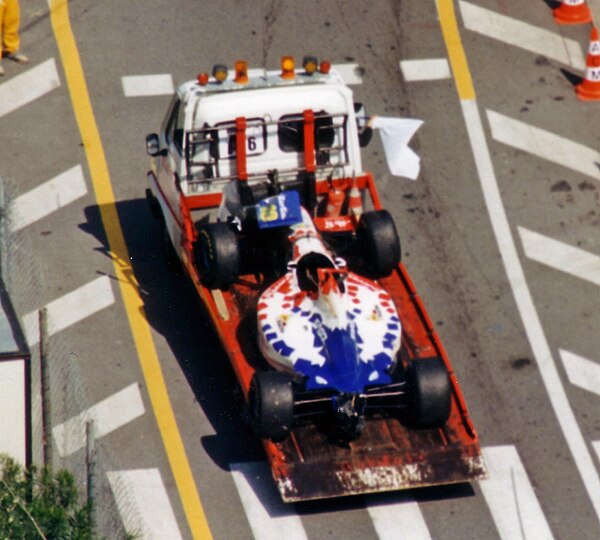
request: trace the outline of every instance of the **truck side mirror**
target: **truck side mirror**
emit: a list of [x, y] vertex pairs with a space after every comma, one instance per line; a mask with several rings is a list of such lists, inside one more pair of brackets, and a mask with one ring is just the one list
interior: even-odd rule
[[151, 133], [146, 136], [146, 147], [148, 155], [152, 157], [157, 157], [160, 153], [160, 143], [158, 135], [155, 133]]

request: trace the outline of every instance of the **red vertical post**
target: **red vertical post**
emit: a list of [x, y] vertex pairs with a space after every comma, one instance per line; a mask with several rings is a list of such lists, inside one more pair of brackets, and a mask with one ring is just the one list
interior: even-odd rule
[[311, 173], [315, 171], [315, 140], [314, 136], [315, 132], [315, 118], [312, 110], [308, 109], [303, 112], [304, 126], [304, 154], [305, 168], [307, 172]]
[[242, 181], [247, 181], [248, 177], [246, 163], [246, 129], [247, 125], [245, 117], [237, 117], [235, 121], [236, 131], [235, 135], [236, 137], [236, 162], [238, 179]]

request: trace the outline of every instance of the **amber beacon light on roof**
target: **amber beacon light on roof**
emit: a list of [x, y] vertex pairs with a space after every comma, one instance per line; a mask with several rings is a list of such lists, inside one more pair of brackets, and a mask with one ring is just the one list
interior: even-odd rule
[[[304, 71], [304, 75], [312, 75], [317, 72], [326, 75], [330, 72], [331, 67], [331, 63], [326, 60], [319, 62], [316, 56], [304, 56], [302, 65]], [[295, 61], [292, 56], [282, 56], [280, 62], [280, 77], [285, 80], [292, 80], [296, 77]], [[247, 61], [243, 60], [237, 60], [234, 64], [234, 76], [233, 81], [238, 84], [248, 84], [249, 80], [248, 67]], [[222, 64], [214, 64], [212, 71], [212, 76], [215, 82], [220, 84], [227, 80], [228, 76], [228, 69], [226, 65]], [[211, 81], [207, 72], [200, 72], [197, 77], [197, 81], [200, 86], [205, 86]]]

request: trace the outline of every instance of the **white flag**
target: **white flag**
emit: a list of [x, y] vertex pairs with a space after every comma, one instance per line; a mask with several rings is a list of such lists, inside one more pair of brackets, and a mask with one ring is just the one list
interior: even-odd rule
[[375, 129], [379, 129], [381, 140], [383, 145], [387, 163], [390, 171], [393, 175], [406, 177], [412, 180], [416, 180], [420, 170], [420, 158], [412, 149], [408, 147], [408, 144], [414, 134], [423, 123], [423, 120], [383, 117], [377, 116], [372, 119], [371, 127]]

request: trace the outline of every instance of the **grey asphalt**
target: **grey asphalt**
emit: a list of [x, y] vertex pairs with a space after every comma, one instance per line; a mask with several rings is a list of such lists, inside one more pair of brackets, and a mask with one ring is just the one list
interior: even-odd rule
[[[71, 1], [71, 19], [106, 155], [121, 221], [173, 405], [193, 473], [214, 538], [248, 538], [252, 534], [227, 467], [229, 463], [262, 459], [261, 448], [242, 421], [234, 393], [235, 381], [223, 353], [190, 286], [166, 270], [160, 258], [158, 230], [143, 201], [148, 162], [143, 137], [160, 126], [170, 97], [125, 98], [121, 84], [122, 76], [171, 73], [176, 84], [195, 77], [199, 71], [244, 57], [251, 66], [277, 67], [280, 55], [316, 54], [335, 63], [357, 62], [364, 70], [364, 82], [353, 91], [372, 114], [425, 119], [412, 145], [422, 159], [421, 177], [414, 182], [389, 176], [378, 139], [365, 151], [364, 164], [375, 176], [384, 202], [394, 216], [402, 239], [403, 259], [450, 356], [484, 446], [516, 445], [555, 538], [599, 539], [600, 527], [552, 409], [523, 328], [491, 228], [453, 81], [404, 82], [397, 63], [402, 59], [447, 57], [433, 2], [376, 1], [372, 2], [203, 1]], [[577, 173], [493, 141], [483, 119], [504, 204], [533, 298], [556, 362], [561, 348], [599, 361], [598, 288], [526, 259], [518, 243], [517, 225], [599, 254], [599, 185]], [[22, 193], [79, 162], [84, 165], [90, 194], [27, 230], [42, 268], [40, 303], [49, 301], [103, 274], [113, 275], [75, 119], [62, 73], [62, 88], [0, 120], [0, 175], [15, 178]], [[561, 65], [461, 29], [481, 112], [487, 108], [570, 137], [592, 148], [599, 148], [598, 106], [579, 103]], [[141, 384], [148, 414], [106, 437], [119, 468], [159, 467], [184, 537], [190, 534], [148, 400], [121, 299], [115, 306], [64, 332], [64, 338], [78, 358], [94, 403], [136, 381]], [[480, 490], [477, 485], [414, 491], [434, 540], [499, 538]], [[376, 538], [361, 499], [297, 505], [309, 538]], [[36, 0], [23, 7], [23, 47], [35, 63], [58, 55], [43, 0]], [[500, 0], [477, 0], [477, 4], [575, 39], [586, 49], [586, 33], [576, 28], [556, 29], [545, 1], [516, 4]], [[558, 368], [580, 427], [588, 443], [600, 439], [600, 398], [570, 385], [560, 364]], [[0, 84], [24, 68], [11, 65]]]

